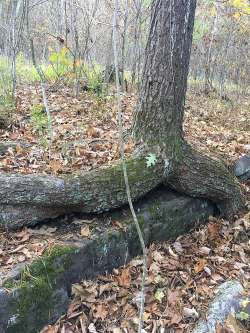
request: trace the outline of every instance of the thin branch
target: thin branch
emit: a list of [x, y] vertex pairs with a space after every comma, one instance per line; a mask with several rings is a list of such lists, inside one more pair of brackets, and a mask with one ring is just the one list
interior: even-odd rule
[[122, 163], [126, 192], [130, 209], [140, 242], [143, 255], [143, 268], [141, 288], [139, 318], [138, 333], [142, 333], [143, 327], [143, 320], [145, 300], [145, 284], [147, 273], [147, 252], [142, 232], [136, 215], [132, 201], [131, 194], [126, 165], [124, 148], [123, 133], [122, 113], [121, 100], [121, 88], [119, 80], [118, 52], [117, 51], [117, 27], [118, 5], [118, 0], [115, 0], [115, 7], [113, 19], [113, 41], [114, 57], [116, 80], [117, 99], [118, 113], [118, 119], [119, 141], [119, 145]]
[[51, 155], [51, 148], [53, 136], [52, 123], [50, 111], [46, 92], [46, 79], [44, 73], [42, 69], [39, 65], [36, 60], [35, 53], [34, 42], [32, 37], [30, 33], [29, 20], [29, 0], [25, 0], [26, 10], [26, 27], [27, 31], [28, 39], [30, 43], [31, 52], [31, 56], [33, 65], [35, 68], [40, 79], [40, 83], [42, 94], [43, 102], [47, 116], [48, 123], [49, 143], [49, 159]]

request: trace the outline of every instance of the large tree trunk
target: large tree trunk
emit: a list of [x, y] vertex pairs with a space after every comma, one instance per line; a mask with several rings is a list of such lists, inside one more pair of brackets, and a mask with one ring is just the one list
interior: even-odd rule
[[[133, 200], [138, 199], [162, 183], [190, 196], [207, 198], [214, 202], [223, 214], [227, 216], [232, 216], [242, 207], [244, 203], [239, 184], [236, 179], [221, 162], [200, 154], [188, 145], [184, 138], [183, 127], [184, 106], [196, 3], [196, 0], [153, 0], [150, 32], [146, 50], [146, 57], [139, 100], [134, 122], [134, 136], [138, 143], [137, 155], [127, 162], [129, 180]], [[16, 226], [35, 223], [39, 220], [57, 216], [62, 213], [73, 212], [98, 213], [126, 205], [127, 200], [121, 164], [109, 168], [105, 168], [79, 176], [65, 178], [45, 177], [34, 175], [25, 176], [19, 175], [0, 175], [0, 224], [8, 226]], [[148, 153], [156, 154], [157, 160], [156, 165], [147, 168], [145, 160]]]
[[154, 0], [152, 6], [151, 26], [145, 54], [145, 60], [140, 93], [137, 109], [135, 113], [134, 130], [134, 134], [137, 140], [141, 140], [150, 145], [154, 144], [158, 145], [172, 138], [179, 137], [182, 135], [182, 127], [184, 111], [184, 104], [187, 85], [187, 80], [190, 56], [196, 1], [192, 0], [183, 1], [173, 0], [166, 1], [160, 0]]
[[146, 50], [146, 58], [142, 80], [142, 86], [134, 121], [134, 136], [142, 148], [142, 153], [151, 152], [164, 159], [166, 168], [165, 173], [169, 177], [163, 182], [176, 190], [191, 196], [208, 198], [217, 203], [218, 208], [227, 216], [231, 216], [243, 207], [244, 201], [239, 184], [236, 179], [221, 162], [202, 155], [197, 152], [186, 143], [183, 133], [183, 125], [184, 107], [193, 30], [196, 4], [196, 0], [179, 1], [175, 0], [164, 1], [160, 0], [154, 0], [152, 6], [152, 12], [150, 32]]

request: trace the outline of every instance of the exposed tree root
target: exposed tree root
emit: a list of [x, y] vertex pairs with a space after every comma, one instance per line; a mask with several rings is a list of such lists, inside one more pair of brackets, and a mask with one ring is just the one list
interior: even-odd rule
[[[127, 199], [121, 163], [111, 167], [99, 169], [85, 174], [60, 178], [50, 176], [32, 175], [20, 175], [0, 174], [0, 225], [12, 227], [34, 224], [39, 220], [55, 217], [63, 213], [71, 212], [94, 213], [99, 213], [123, 206], [127, 203]], [[164, 172], [163, 163], [158, 163], [152, 168], [147, 168], [145, 156], [133, 158], [127, 161], [127, 167], [132, 199], [135, 200], [143, 196], [156, 187], [162, 182]]]
[[186, 143], [184, 143], [181, 147], [177, 161], [174, 167], [174, 175], [166, 183], [172, 188], [179, 192], [195, 197], [205, 198], [214, 202], [217, 206], [221, 214], [226, 217], [229, 218], [233, 217], [238, 211], [244, 207], [244, 197], [241, 191], [240, 185], [237, 179], [227, 168], [221, 161], [215, 160], [194, 150], [191, 146]]
[[[99, 213], [121, 207], [127, 203], [124, 179], [121, 164], [107, 168], [103, 168], [81, 175], [58, 178], [52, 176], [0, 174], [0, 225], [11, 228], [15, 228], [27, 225], [31, 225], [43, 220], [56, 217], [62, 214], [74, 212], [91, 213]], [[237, 180], [221, 162], [202, 155], [181, 140], [181, 144], [172, 149], [165, 149], [169, 152], [162, 158], [158, 157], [155, 165], [150, 167], [146, 165], [145, 153], [130, 159], [127, 162], [128, 176], [131, 189], [132, 200], [134, 201], [144, 196], [159, 185], [164, 184], [181, 193], [198, 198], [206, 198], [215, 203], [222, 214], [227, 217], [231, 217], [244, 207], [244, 198], [240, 189], [240, 185]], [[171, 164], [171, 173], [166, 171], [166, 159]], [[166, 156], [171, 156], [168, 160]]]

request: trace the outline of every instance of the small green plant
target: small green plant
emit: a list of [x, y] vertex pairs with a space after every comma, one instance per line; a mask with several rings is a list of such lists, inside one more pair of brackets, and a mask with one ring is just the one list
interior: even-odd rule
[[0, 57], [0, 127], [5, 128], [8, 124], [12, 113], [14, 112], [15, 108], [15, 101], [12, 94], [12, 83], [11, 72], [10, 67], [7, 61], [2, 57]]
[[89, 72], [87, 76], [88, 84], [88, 88], [92, 91], [98, 96], [100, 96], [104, 94], [104, 85], [103, 80], [102, 73], [95, 72], [94, 70]]
[[48, 121], [45, 109], [43, 105], [37, 104], [39, 105], [33, 105], [31, 108], [31, 122], [33, 126], [34, 132], [40, 136], [41, 137], [47, 134], [48, 128]]
[[155, 165], [157, 161], [157, 158], [155, 154], [150, 153], [147, 157], [146, 155], [146, 164], [148, 168]]
[[6, 111], [9, 111], [14, 110], [15, 106], [15, 102], [11, 94], [0, 94], [0, 109], [6, 109]]
[[51, 53], [50, 54], [49, 59], [51, 66], [51, 68], [58, 77], [60, 77], [66, 74], [73, 66], [73, 61], [71, 56], [70, 55], [69, 51], [66, 47], [62, 47], [58, 52], [52, 49], [50, 49]]
[[93, 92], [99, 97], [100, 97], [106, 94], [106, 90], [107, 86], [105, 85], [104, 80], [103, 67], [97, 64], [95, 64], [91, 67], [86, 64], [83, 64], [82, 68], [82, 72], [83, 72], [87, 82], [88, 89]]
[[250, 319], [249, 318], [249, 314], [246, 312], [242, 311], [236, 314], [236, 318], [240, 320], [241, 321]]

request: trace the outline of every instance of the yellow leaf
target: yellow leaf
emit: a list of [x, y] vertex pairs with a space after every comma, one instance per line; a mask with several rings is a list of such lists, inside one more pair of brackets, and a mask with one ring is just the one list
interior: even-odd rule
[[159, 301], [161, 303], [163, 299], [165, 296], [165, 294], [164, 289], [160, 288], [162, 289], [157, 289], [157, 290], [154, 295], [157, 301]]
[[250, 302], [249, 299], [246, 299], [242, 301], [241, 304], [242, 308], [246, 308]]

